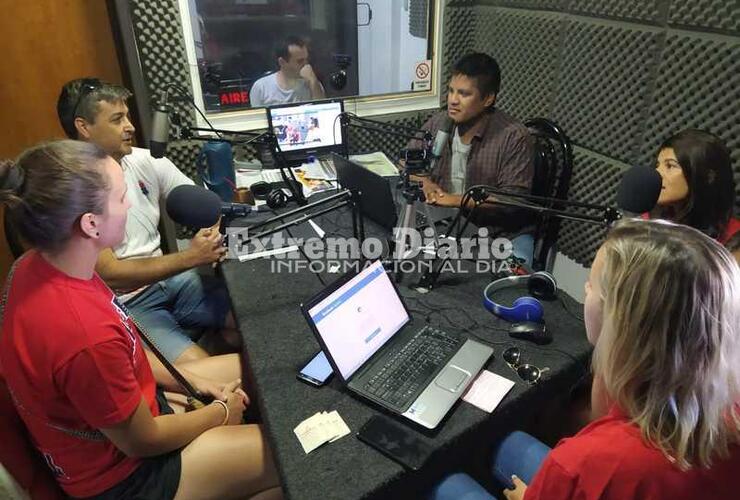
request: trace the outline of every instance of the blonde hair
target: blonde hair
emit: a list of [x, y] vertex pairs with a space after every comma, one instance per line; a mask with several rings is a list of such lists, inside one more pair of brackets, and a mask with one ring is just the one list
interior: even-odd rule
[[594, 371], [602, 378], [608, 395], [640, 429], [644, 440], [659, 449], [683, 470], [698, 464], [709, 468], [714, 458], [726, 458], [732, 445], [740, 442], [740, 295], [740, 271], [732, 255], [715, 241], [690, 227], [658, 221], [633, 221], [622, 222], [612, 231], [603, 246], [605, 262], [602, 278], [604, 309], [603, 326], [594, 352]]
[[109, 187], [108, 176], [99, 164], [109, 156], [95, 144], [71, 140], [58, 140], [33, 147], [22, 153], [16, 162], [8, 161], [0, 162], [0, 203], [7, 204], [7, 214], [12, 225], [29, 244], [43, 250], [56, 250], [67, 242], [73, 234], [75, 225], [84, 213], [103, 214]]

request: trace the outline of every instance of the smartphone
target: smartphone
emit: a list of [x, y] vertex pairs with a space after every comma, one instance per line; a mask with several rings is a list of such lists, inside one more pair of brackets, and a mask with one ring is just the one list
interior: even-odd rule
[[333, 374], [333, 370], [323, 351], [319, 351], [300, 371], [297, 375], [298, 379], [311, 385], [318, 387], [322, 386], [327, 383]]
[[432, 447], [415, 434], [411, 429], [406, 428], [384, 416], [375, 415], [360, 429], [357, 435], [359, 439], [407, 468], [415, 471], [420, 469], [432, 452]]

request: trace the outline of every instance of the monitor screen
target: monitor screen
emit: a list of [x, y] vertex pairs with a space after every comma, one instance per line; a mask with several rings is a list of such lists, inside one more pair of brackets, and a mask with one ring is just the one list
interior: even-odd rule
[[376, 261], [321, 301], [308, 310], [308, 314], [323, 342], [329, 355], [334, 361], [342, 376], [346, 380], [411, 319], [380, 261]]
[[269, 124], [276, 136], [279, 145], [282, 152], [295, 152], [341, 146], [343, 141], [339, 116], [343, 111], [342, 100], [323, 102], [297, 104], [268, 108], [268, 114]]

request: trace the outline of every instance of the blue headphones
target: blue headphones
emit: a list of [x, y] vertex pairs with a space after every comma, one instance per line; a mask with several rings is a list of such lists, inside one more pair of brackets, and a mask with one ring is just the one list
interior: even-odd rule
[[[483, 305], [489, 311], [505, 320], [512, 322], [543, 322], [544, 312], [543, 306], [537, 298], [549, 299], [555, 296], [557, 289], [557, 284], [552, 274], [542, 271], [528, 275], [520, 276], [510, 276], [496, 280], [487, 285], [483, 294]], [[501, 305], [490, 299], [490, 295], [501, 289], [525, 283], [533, 297], [528, 296], [517, 298], [510, 307]]]

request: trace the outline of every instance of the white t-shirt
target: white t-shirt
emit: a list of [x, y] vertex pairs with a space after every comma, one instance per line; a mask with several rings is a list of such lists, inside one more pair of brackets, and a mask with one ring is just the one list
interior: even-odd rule
[[465, 183], [466, 179], [467, 165], [468, 158], [471, 148], [471, 144], [464, 144], [461, 140], [456, 127], [452, 142], [451, 167], [451, 179], [452, 194], [460, 194], [464, 192], [466, 188]]
[[131, 203], [126, 224], [124, 241], [112, 250], [118, 259], [141, 258], [158, 256], [162, 255], [160, 234], [158, 228], [160, 220], [160, 199], [165, 200], [170, 191], [179, 185], [188, 184], [192, 185], [193, 181], [185, 175], [167, 158], [155, 159], [147, 149], [133, 148], [132, 152], [121, 160], [125, 181], [128, 188], [127, 195]]
[[296, 86], [292, 89], [286, 90], [280, 87], [277, 80], [277, 72], [276, 72], [259, 79], [254, 83], [250, 91], [250, 103], [252, 107], [256, 107], [269, 106], [297, 102], [304, 102], [311, 100], [311, 93], [306, 81], [302, 79], [298, 79]]

